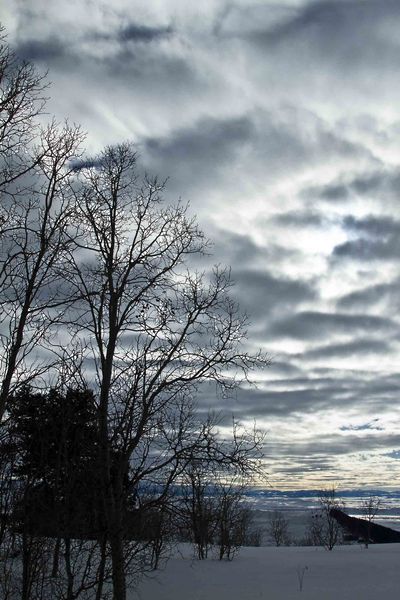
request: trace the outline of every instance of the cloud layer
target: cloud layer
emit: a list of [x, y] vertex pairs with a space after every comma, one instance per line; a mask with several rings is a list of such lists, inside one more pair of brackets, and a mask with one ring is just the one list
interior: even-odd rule
[[144, 170], [169, 178], [167, 196], [171, 201], [182, 195], [214, 242], [214, 261], [233, 265], [234, 295], [250, 318], [249, 346], [268, 350], [274, 362], [268, 372], [256, 374], [258, 389], [244, 389], [231, 400], [202, 395], [200, 406], [234, 413], [244, 420], [256, 418], [267, 430], [267, 461], [271, 485], [284, 488], [322, 485], [329, 482], [358, 485], [390, 485], [400, 473], [398, 455], [400, 446], [398, 354], [399, 350], [400, 234], [399, 188], [400, 80], [399, 48], [400, 6], [396, 0], [258, 2], [254, 0], [189, 2], [153, 0], [69, 3], [23, 0], [5, 3], [5, 21], [18, 54], [50, 72], [52, 82], [50, 111], [81, 123], [88, 131], [89, 151], [126, 139], [136, 140]]

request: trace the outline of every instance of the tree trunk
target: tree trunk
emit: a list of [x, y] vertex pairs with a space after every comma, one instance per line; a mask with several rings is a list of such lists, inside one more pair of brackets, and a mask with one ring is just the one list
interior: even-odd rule
[[32, 540], [30, 535], [23, 531], [22, 538], [22, 561], [23, 565], [22, 574], [22, 585], [21, 600], [30, 600], [31, 595], [32, 579]]
[[113, 599], [114, 600], [126, 600], [126, 584], [123, 545], [123, 538], [121, 529], [110, 533], [110, 541], [112, 564]]
[[122, 480], [119, 469], [116, 469], [115, 477], [109, 489], [109, 496], [108, 509], [109, 507], [108, 532], [111, 552], [113, 591], [113, 600], [126, 600], [126, 580], [125, 571], [124, 548], [123, 521], [123, 509]]
[[122, 464], [115, 465], [114, 475], [110, 489], [112, 500], [109, 505], [112, 511], [110, 521], [111, 527], [109, 530], [112, 565], [112, 572], [114, 600], [126, 600], [126, 579], [125, 570], [124, 547], [123, 509], [124, 505], [123, 492], [123, 474]]
[[[103, 367], [103, 378], [100, 393], [99, 418], [99, 433], [100, 441], [99, 452], [103, 507], [107, 530], [107, 538], [109, 542], [111, 551], [113, 594], [113, 600], [126, 600], [126, 585], [122, 522], [123, 516], [123, 474], [122, 464], [115, 462], [116, 458], [110, 456], [110, 449], [108, 433], [108, 408], [112, 374], [112, 369], [116, 340], [116, 334], [115, 327], [110, 326], [110, 338]], [[115, 324], [115, 315], [116, 305], [111, 303], [110, 312], [110, 321]]]
[[59, 561], [61, 542], [61, 538], [57, 537], [54, 549], [53, 555], [52, 572], [51, 577], [54, 578], [58, 576], [59, 565]]
[[102, 600], [104, 581], [105, 575], [106, 557], [107, 541], [106, 536], [103, 536], [100, 542], [100, 560], [98, 572], [98, 583], [96, 593], [96, 600]]
[[[112, 462], [107, 437], [103, 434], [101, 439], [100, 450], [101, 464], [100, 468], [101, 476], [102, 505], [106, 530], [106, 540], [110, 544], [111, 557], [113, 593], [113, 600], [126, 600], [126, 583], [123, 538], [123, 492], [122, 477], [120, 469], [115, 465], [112, 474]], [[102, 422], [100, 420], [100, 432]]]
[[64, 538], [65, 552], [65, 564], [67, 579], [67, 593], [66, 600], [74, 600], [73, 586], [74, 582], [74, 576], [71, 565], [71, 542], [70, 538]]

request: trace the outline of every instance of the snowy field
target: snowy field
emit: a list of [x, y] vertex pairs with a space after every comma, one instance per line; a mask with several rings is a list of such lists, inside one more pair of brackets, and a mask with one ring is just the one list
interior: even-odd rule
[[[367, 550], [360, 544], [336, 546], [331, 553], [322, 548], [294, 546], [275, 548], [267, 535], [268, 518], [272, 510], [280, 510], [288, 521], [291, 539], [297, 541], [303, 539], [310, 515], [314, 513], [318, 505], [318, 497], [313, 495], [279, 494], [260, 492], [246, 499], [253, 510], [256, 527], [264, 530], [262, 541], [263, 547], [243, 548], [232, 562], [221, 562], [212, 558], [205, 561], [193, 560], [193, 549], [187, 545], [180, 546], [174, 557], [168, 562], [164, 571], [157, 572], [154, 576], [143, 581], [130, 600], [210, 600], [289, 600], [293, 599], [316, 600], [398, 600], [400, 596], [400, 544], [371, 545]], [[383, 496], [381, 508], [374, 522], [400, 530], [400, 499], [398, 493], [391, 495]], [[354, 516], [363, 517], [360, 507], [363, 496], [356, 494], [343, 498], [346, 505], [345, 511]]]
[[[322, 600], [397, 600], [400, 596], [400, 544], [373, 545], [367, 549], [358, 545], [335, 547], [332, 552], [313, 547], [273, 547], [243, 548], [238, 556], [231, 562], [222, 562], [212, 559], [198, 561], [192, 560], [192, 551], [188, 545], [181, 546], [178, 553], [169, 561], [164, 571], [157, 572], [155, 576], [142, 582], [138, 590], [130, 596], [130, 600], [232, 600], [256, 600], [260, 598], [271, 600], [289, 600], [293, 599]], [[300, 589], [300, 577], [304, 574], [302, 591]]]

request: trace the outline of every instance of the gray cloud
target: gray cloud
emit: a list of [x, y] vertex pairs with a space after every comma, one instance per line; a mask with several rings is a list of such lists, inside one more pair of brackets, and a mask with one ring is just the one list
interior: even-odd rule
[[94, 167], [98, 168], [101, 164], [101, 159], [99, 158], [85, 158], [83, 159], [79, 159], [72, 162], [71, 165], [72, 169], [77, 172], [81, 170], [90, 168]]
[[321, 455], [326, 460], [332, 456], [337, 457], [342, 455], [351, 454], [358, 452], [366, 452], [379, 451], [386, 448], [392, 448], [400, 445], [400, 435], [382, 434], [380, 431], [373, 433], [366, 431], [363, 436], [360, 432], [353, 433], [349, 432], [345, 435], [334, 434], [327, 436], [322, 440], [314, 439], [308, 442], [301, 442], [297, 444], [291, 444], [288, 442], [283, 445], [281, 444], [275, 449], [289, 456], [296, 457]]
[[272, 323], [268, 330], [269, 333], [275, 336], [282, 336], [287, 338], [302, 339], [320, 339], [332, 334], [339, 333], [343, 334], [368, 333], [395, 331], [398, 329], [396, 324], [389, 319], [382, 317], [367, 315], [351, 315], [343, 313], [331, 313], [311, 311], [303, 311]]
[[374, 261], [397, 258], [400, 252], [400, 222], [387, 217], [381, 217], [371, 216], [361, 219], [357, 219], [351, 216], [344, 218], [343, 226], [347, 229], [363, 236], [356, 239], [345, 242], [336, 246], [333, 251], [333, 258], [339, 259], [348, 258], [364, 261]]
[[288, 378], [295, 376], [299, 376], [303, 371], [297, 366], [293, 364], [288, 360], [284, 361], [278, 359], [272, 355], [271, 360], [271, 364], [268, 371], [276, 376], [284, 376]]
[[151, 155], [152, 159], [160, 162], [167, 159], [173, 160], [176, 166], [183, 161], [183, 167], [191, 171], [190, 167], [196, 169], [196, 179], [203, 170], [210, 174], [211, 165], [218, 166], [231, 161], [234, 155], [240, 151], [242, 145], [248, 142], [254, 134], [255, 130], [251, 119], [246, 116], [234, 119], [220, 120], [209, 118], [200, 121], [192, 127], [184, 129], [179, 129], [166, 138], [148, 138], [143, 145], [146, 153]]
[[273, 223], [280, 226], [297, 228], [300, 227], [321, 227], [326, 221], [324, 215], [315, 211], [307, 210], [300, 211], [299, 209], [294, 211], [290, 211], [286, 213], [282, 213], [275, 216], [271, 219]]
[[350, 190], [360, 195], [368, 195], [385, 192], [397, 193], [400, 182], [400, 175], [397, 169], [393, 171], [382, 171], [370, 174], [367, 173], [363, 176], [359, 176], [355, 178], [350, 182], [349, 187]]
[[[259, 274], [261, 278], [265, 274], [280, 281], [286, 282], [303, 288], [300, 294], [300, 302], [305, 300], [305, 294], [316, 297], [315, 282], [311, 280], [303, 280], [290, 278], [284, 274], [284, 270], [278, 268], [282, 263], [300, 261], [304, 258], [301, 252], [288, 246], [271, 243], [261, 246], [254, 242], [249, 232], [240, 234], [211, 225], [208, 230], [213, 244], [212, 249], [212, 261], [232, 265], [232, 277], [235, 284], [234, 293], [242, 296], [246, 294], [245, 290], [241, 294], [241, 278], [240, 273]], [[274, 273], [269, 272], [269, 268], [274, 269]], [[282, 271], [281, 277], [278, 272]], [[284, 297], [281, 302], [285, 302]]]
[[301, 196], [305, 199], [318, 198], [326, 201], [335, 203], [347, 201], [350, 195], [349, 189], [345, 184], [341, 183], [331, 183], [325, 185], [319, 186], [315, 186], [307, 188], [301, 191]]
[[212, 199], [214, 190], [218, 190], [225, 180], [228, 172], [232, 170], [232, 165], [237, 163], [245, 149], [252, 145], [256, 130], [251, 118], [246, 115], [236, 118], [219, 119], [213, 118], [204, 118], [188, 127], [179, 127], [164, 137], [151, 137], [144, 139], [140, 142], [139, 147], [146, 169], [150, 172], [158, 173], [162, 178], [170, 177], [168, 184], [168, 194], [172, 197], [180, 196], [184, 190], [185, 197], [189, 199], [194, 211], [199, 207], [207, 207], [212, 210]]
[[263, 32], [256, 32], [247, 37], [253, 42], [267, 47], [286, 46], [294, 47], [302, 58], [317, 52], [321, 63], [347, 70], [366, 65], [373, 68], [387, 67], [387, 62], [394, 59], [397, 50], [390, 37], [386, 36], [383, 28], [376, 27], [378, 21], [383, 24], [386, 20], [399, 23], [400, 19], [400, 9], [396, 0], [367, 0], [361, 4], [354, 0], [344, 2], [340, 0], [310, 2], [301, 5], [294, 15]]
[[309, 351], [304, 353], [303, 356], [309, 360], [313, 359], [340, 358], [358, 356], [387, 354], [390, 353], [392, 349], [390, 342], [381, 339], [365, 338], [360, 338], [347, 343], [334, 344], [330, 344], [322, 346], [318, 346]]
[[267, 263], [279, 254], [287, 254], [288, 249], [283, 247], [278, 248], [269, 246], [263, 248], [256, 244], [250, 236], [245, 234], [240, 234], [218, 228], [216, 228], [212, 234], [212, 238], [214, 246], [214, 254], [219, 257], [225, 262], [229, 259], [237, 268], [257, 266], [260, 262]]
[[400, 249], [400, 242], [396, 239], [391, 238], [391, 239], [381, 241], [364, 239], [363, 238], [353, 241], [346, 242], [335, 247], [333, 253], [333, 257], [339, 259], [348, 258], [363, 261], [376, 261], [390, 259], [398, 256]]
[[124, 27], [119, 33], [118, 38], [122, 41], [144, 42], [148, 43], [161, 38], [172, 35], [173, 31], [172, 27], [151, 27], [135, 23], [131, 23]]
[[400, 305], [400, 280], [396, 279], [390, 283], [384, 283], [368, 286], [343, 296], [336, 302], [339, 309], [359, 309], [371, 307], [379, 303], [385, 303], [389, 311], [397, 310]]
[[262, 318], [266, 319], [271, 312], [277, 309], [281, 312], [285, 312], [291, 307], [297, 306], [303, 302], [316, 299], [316, 293], [311, 284], [297, 280], [291, 280], [287, 278], [274, 276], [266, 271], [239, 270], [233, 270], [233, 277], [236, 284], [234, 291], [240, 305], [253, 317]]
[[323, 185], [307, 188], [302, 191], [303, 198], [315, 198], [335, 204], [342, 202], [346, 203], [351, 199], [357, 196], [361, 196], [373, 198], [380, 202], [383, 197], [392, 199], [397, 197], [400, 181], [400, 176], [397, 168], [387, 168], [372, 172], [368, 172], [354, 176], [340, 177], [339, 181], [333, 181]]
[[364, 233], [371, 236], [377, 237], [396, 234], [397, 235], [400, 231], [400, 222], [388, 217], [384, 217], [370, 216], [362, 218], [356, 218], [350, 215], [344, 218], [343, 223], [344, 227], [352, 231]]
[[108, 33], [89, 30], [85, 36], [75, 33], [72, 29], [68, 32], [63, 31], [58, 35], [53, 33], [47, 37], [26, 37], [19, 42], [16, 48], [17, 55], [27, 60], [68, 68], [68, 61], [73, 61], [75, 66], [79, 62], [83, 64], [92, 62], [95, 57], [95, 53], [84, 52], [84, 47], [87, 46], [87, 39], [104, 44], [98, 49], [109, 50], [103, 58], [105, 66], [109, 61], [114, 60], [118, 61], [120, 56], [124, 55], [126, 59], [131, 52], [131, 62], [134, 58], [134, 54], [127, 45], [131, 43], [143, 43], [147, 44], [173, 35], [173, 27], [154, 27], [132, 22], [127, 25]]
[[[397, 406], [400, 389], [400, 375], [386, 377], [378, 375], [372, 379], [369, 372], [361, 372], [335, 377], [333, 369], [328, 376], [309, 375], [300, 377], [293, 373], [281, 379], [271, 379], [263, 389], [259, 388], [238, 389], [233, 396], [215, 398], [215, 392], [208, 389], [202, 391], [200, 406], [202, 411], [206, 412], [210, 409], [224, 416], [224, 423], [228, 423], [233, 413], [237, 418], [247, 421], [256, 418], [269, 426], [281, 419], [295, 417], [301, 420], [304, 415], [320, 413], [322, 419], [325, 412], [334, 411], [344, 420], [347, 411], [351, 410], [359, 412], [365, 418], [371, 420], [390, 412]], [[310, 436], [318, 434], [309, 432]]]
[[[140, 145], [141, 152], [147, 168], [166, 176], [172, 174], [172, 185], [174, 190], [184, 190], [189, 197], [196, 198], [202, 202], [217, 189], [224, 187], [226, 207], [229, 211], [229, 197], [237, 197], [244, 181], [274, 181], [290, 172], [295, 173], [318, 161], [322, 153], [328, 162], [342, 158], [367, 157], [370, 153], [364, 146], [346, 139], [311, 115], [307, 115], [314, 135], [301, 130], [298, 123], [301, 117], [296, 108], [281, 109], [283, 114], [278, 117], [269, 111], [254, 108], [241, 116], [228, 118], [204, 117], [186, 127], [179, 127], [164, 136], [142, 138]], [[318, 224], [314, 213], [314, 225]], [[248, 193], [245, 186], [242, 193]], [[199, 198], [200, 189], [203, 197]], [[297, 217], [294, 211], [292, 218]]]
[[16, 54], [20, 57], [26, 60], [41, 63], [49, 64], [69, 61], [73, 59], [72, 53], [68, 51], [68, 47], [63, 42], [60, 38], [54, 37], [49, 37], [51, 38], [41, 40], [29, 39], [19, 44], [16, 49]]

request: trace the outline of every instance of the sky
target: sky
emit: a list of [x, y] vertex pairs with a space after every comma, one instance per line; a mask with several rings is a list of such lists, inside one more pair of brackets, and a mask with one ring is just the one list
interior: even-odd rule
[[328, 487], [398, 487], [400, 479], [400, 372], [399, 368], [400, 298], [400, 3], [396, 0], [204, 0], [195, 3], [184, 0], [71, 0], [67, 3], [57, 0], [1, 0], [0, 17], [18, 54], [50, 74], [48, 111], [60, 120], [67, 118], [78, 123], [88, 132], [87, 149], [93, 153], [110, 144], [132, 139], [137, 145], [144, 170], [168, 179], [166, 199], [184, 199], [213, 243], [214, 262], [232, 266], [233, 294], [249, 317], [247, 348], [267, 350], [273, 362], [267, 370], [253, 375], [258, 387], [242, 388], [230, 399], [203, 393], [199, 403], [251, 423], [254, 418], [267, 433], [265, 448], [269, 486], [283, 490]]

